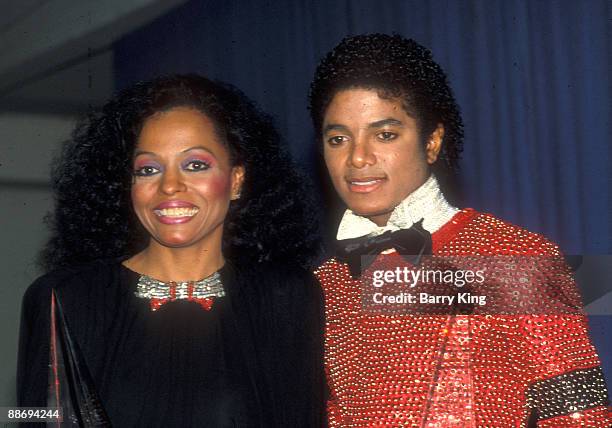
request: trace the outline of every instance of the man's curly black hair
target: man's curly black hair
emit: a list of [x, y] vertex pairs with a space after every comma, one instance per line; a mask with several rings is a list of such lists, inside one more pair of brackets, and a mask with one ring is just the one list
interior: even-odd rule
[[224, 224], [223, 254], [232, 260], [260, 262], [267, 261], [307, 266], [314, 261], [319, 249], [317, 225], [310, 206], [304, 178], [280, 144], [281, 140], [270, 118], [264, 114], [241, 92], [230, 85], [192, 74], [163, 77], [137, 84], [119, 93], [99, 110], [91, 113], [76, 127], [71, 140], [66, 143], [52, 174], [52, 181], [55, 197], [55, 210], [49, 220], [53, 234], [42, 253], [41, 262], [47, 270], [69, 265], [74, 265], [97, 259], [131, 256], [146, 247], [148, 235], [137, 219], [131, 205], [130, 190], [133, 174], [132, 160], [137, 139], [145, 120], [155, 113], [166, 111], [174, 107], [193, 107], [211, 118], [221, 139], [227, 146], [232, 164], [245, 167], [245, 175], [240, 198], [232, 202]]
[[316, 70], [309, 94], [309, 107], [316, 135], [320, 136], [325, 112], [336, 93], [344, 89], [357, 88], [376, 89], [382, 98], [400, 98], [405, 111], [416, 119], [424, 145], [439, 123], [443, 124], [445, 132], [439, 160], [433, 166], [434, 173], [441, 178], [456, 171], [463, 144], [463, 125], [459, 110], [447, 81], [445, 73], [433, 59], [430, 51], [413, 40], [398, 35], [376, 34], [346, 37], [336, 47], [323, 58]]

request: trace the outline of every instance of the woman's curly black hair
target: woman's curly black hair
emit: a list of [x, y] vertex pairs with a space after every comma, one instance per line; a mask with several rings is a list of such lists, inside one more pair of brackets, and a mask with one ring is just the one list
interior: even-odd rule
[[401, 98], [404, 109], [416, 119], [424, 144], [439, 123], [443, 123], [445, 132], [439, 160], [432, 167], [437, 176], [451, 174], [457, 170], [463, 143], [463, 126], [460, 112], [447, 81], [445, 73], [433, 59], [430, 51], [413, 40], [404, 38], [400, 35], [370, 34], [344, 38], [336, 47], [323, 58], [316, 70], [309, 94], [309, 107], [316, 134], [321, 135], [323, 120], [325, 112], [336, 93], [341, 90], [355, 88], [376, 89], [383, 98]]
[[243, 93], [230, 85], [192, 74], [170, 76], [139, 83], [119, 93], [100, 109], [91, 113], [77, 126], [53, 170], [52, 181], [55, 198], [55, 210], [49, 220], [53, 233], [41, 255], [41, 263], [48, 270], [98, 259], [130, 256], [143, 249], [148, 241], [148, 236], [133, 212], [130, 195], [133, 174], [132, 159], [137, 139], [145, 120], [154, 114], [176, 107], [189, 107], [199, 110], [210, 118], [229, 152], [232, 164], [244, 166], [245, 175], [240, 198], [231, 202], [224, 226], [223, 253], [232, 260], [260, 262], [265, 261], [310, 266], [319, 251], [317, 223], [311, 208], [305, 179], [280, 144], [281, 139], [269, 117], [261, 112]]

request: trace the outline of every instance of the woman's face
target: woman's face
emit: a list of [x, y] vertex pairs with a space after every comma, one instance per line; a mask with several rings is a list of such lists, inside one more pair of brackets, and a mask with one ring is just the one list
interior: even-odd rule
[[197, 110], [186, 107], [178, 107], [165, 112], [156, 113], [145, 121], [137, 142], [133, 164], [134, 178], [131, 190], [132, 203], [137, 216], [153, 240], [166, 247], [187, 247], [198, 244], [221, 244], [224, 222], [231, 200], [238, 196], [245, 172], [241, 166], [232, 167], [228, 150], [219, 138], [210, 118]]

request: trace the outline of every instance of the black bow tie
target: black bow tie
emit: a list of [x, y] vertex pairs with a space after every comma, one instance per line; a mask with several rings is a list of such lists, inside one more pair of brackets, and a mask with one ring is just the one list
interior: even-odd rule
[[[337, 241], [336, 256], [338, 260], [348, 264], [350, 272], [353, 278], [358, 278], [363, 270], [365, 270], [378, 254], [387, 249], [393, 248], [407, 260], [415, 265], [419, 264], [422, 256], [432, 254], [432, 245], [431, 234], [422, 227], [423, 218], [421, 220], [415, 223], [408, 229], [404, 229], [392, 232], [388, 231], [380, 235], [372, 237], [362, 237]], [[363, 258], [364, 266], [361, 266], [362, 256], [371, 256]]]

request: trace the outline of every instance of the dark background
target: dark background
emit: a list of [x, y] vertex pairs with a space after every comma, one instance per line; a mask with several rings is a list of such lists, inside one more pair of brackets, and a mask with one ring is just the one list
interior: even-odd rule
[[[197, 72], [235, 84], [274, 117], [293, 154], [317, 181], [316, 145], [306, 107], [308, 88], [319, 58], [347, 35], [371, 32], [395, 32], [428, 46], [447, 73], [463, 113], [465, 125], [465, 147], [459, 181], [463, 190], [462, 205], [485, 211], [553, 239], [566, 254], [612, 255], [612, 205], [610, 188], [612, 183], [611, 104], [612, 1], [606, 0], [568, 1], [508, 0], [448, 0], [238, 1], [191, 1], [114, 44], [116, 84], [119, 89], [139, 80], [174, 72]], [[612, 386], [612, 346], [605, 333], [612, 327], [610, 283], [597, 277], [583, 288], [587, 304], [600, 298], [598, 309], [591, 312], [591, 332], [607, 370], [608, 384]]]
[[412, 1], [408, 0], [296, 1], [212, 1], [191, 1], [144, 28], [129, 35], [115, 45], [116, 86], [125, 87], [135, 81], [166, 73], [194, 71], [235, 84], [275, 117], [294, 155], [308, 168], [312, 168], [316, 151], [306, 104], [308, 88], [319, 58], [347, 35], [369, 32], [396, 32], [428, 46], [447, 73], [464, 116], [466, 136], [461, 175], [465, 203], [552, 238], [569, 254], [612, 254], [610, 186], [612, 182], [611, 109], [610, 57], [612, 5], [611, 1], [455, 0]]

